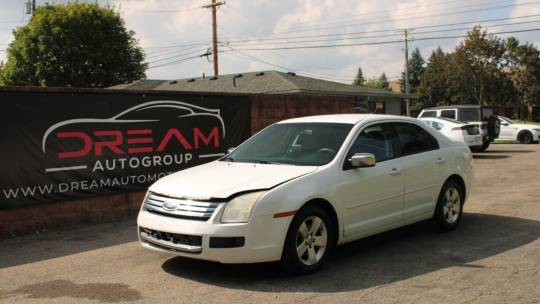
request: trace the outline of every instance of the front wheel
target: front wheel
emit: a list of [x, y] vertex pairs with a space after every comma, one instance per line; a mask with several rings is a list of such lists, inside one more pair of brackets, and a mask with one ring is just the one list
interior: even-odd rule
[[322, 208], [318, 206], [309, 206], [300, 210], [292, 221], [288, 231], [284, 246], [281, 262], [285, 270], [297, 274], [306, 274], [316, 271], [326, 259], [335, 244], [334, 229], [333, 223], [326, 211]]
[[438, 201], [435, 213], [435, 221], [442, 230], [447, 231], [455, 229], [461, 221], [464, 201], [465, 196], [464, 191], [454, 180], [449, 180], [443, 187], [439, 195]]

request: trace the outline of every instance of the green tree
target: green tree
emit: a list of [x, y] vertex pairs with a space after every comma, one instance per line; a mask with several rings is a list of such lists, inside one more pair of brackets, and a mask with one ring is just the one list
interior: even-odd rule
[[143, 63], [144, 57], [143, 51], [134, 37], [134, 32], [126, 30], [124, 22], [119, 13], [108, 7], [101, 7], [96, 4], [73, 2], [55, 5], [49, 4], [38, 7], [28, 24], [13, 31], [14, 39], [10, 44], [7, 51], [7, 61], [0, 75], [0, 81], [8, 85], [74, 86], [72, 87], [105, 87], [128, 81], [144, 78], [147, 65]]
[[[408, 63], [409, 80], [410, 92], [415, 93], [417, 88], [420, 84], [420, 79], [425, 70], [425, 61], [421, 54], [420, 50], [417, 47], [412, 53]], [[405, 72], [402, 72], [402, 76], [399, 81], [400, 85], [400, 90], [405, 94]]]
[[386, 74], [383, 72], [378, 79], [378, 83], [379, 82], [382, 89], [384, 89], [388, 90], [389, 88], [389, 83]]
[[505, 57], [506, 47], [504, 41], [476, 25], [467, 35], [464, 41], [460, 43], [453, 54], [454, 74], [458, 81], [451, 83], [456, 92], [452, 97], [454, 103], [479, 104], [487, 105], [508, 104], [515, 101], [515, 91], [504, 69], [506, 64]]
[[515, 37], [509, 37], [506, 42], [507, 48], [508, 74], [518, 94], [521, 104], [526, 105], [531, 105], [540, 104], [540, 51], [532, 44], [526, 43], [521, 45]]
[[359, 67], [356, 75], [352, 83], [354, 85], [361, 86], [363, 85], [365, 81], [361, 67]]
[[366, 87], [376, 89], [383, 89], [382, 83], [377, 79], [374, 78], [370, 78], [364, 82], [363, 86]]
[[448, 86], [453, 80], [452, 71], [452, 56], [445, 53], [440, 47], [433, 51], [428, 60], [427, 66], [420, 79], [420, 84], [417, 89], [416, 93], [420, 95], [420, 98], [412, 102], [411, 109], [415, 111], [421, 110], [422, 108], [445, 104], [450, 104], [452, 97], [452, 89]]

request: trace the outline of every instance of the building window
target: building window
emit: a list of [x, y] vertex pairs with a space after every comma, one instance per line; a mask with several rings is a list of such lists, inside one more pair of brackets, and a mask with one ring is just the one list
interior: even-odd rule
[[368, 113], [375, 114], [385, 114], [386, 112], [385, 102], [383, 101], [369, 101], [368, 104]]

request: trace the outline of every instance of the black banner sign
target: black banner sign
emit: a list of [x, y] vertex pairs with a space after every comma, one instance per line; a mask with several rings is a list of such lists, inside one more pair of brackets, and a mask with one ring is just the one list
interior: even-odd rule
[[2, 171], [0, 178], [0, 209], [23, 206], [35, 203], [144, 189], [164, 175], [219, 158], [229, 148], [237, 145], [250, 135], [250, 116], [249, 101], [247, 97], [218, 96], [189, 96], [146, 94], [86, 93], [40, 93], [0, 92], [1, 133], [0, 140], [0, 167]]

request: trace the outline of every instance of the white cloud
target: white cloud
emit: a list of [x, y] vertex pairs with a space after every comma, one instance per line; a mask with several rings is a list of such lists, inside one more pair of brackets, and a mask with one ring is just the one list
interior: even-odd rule
[[[375, 0], [349, 1], [345, 0], [230, 0], [218, 10], [218, 29], [220, 40], [224, 41], [254, 37], [264, 38], [359, 32], [368, 32], [402, 28], [413, 28], [411, 38], [417, 38], [410, 44], [411, 48], [419, 47], [425, 58], [439, 45], [446, 50], [452, 50], [460, 39], [428, 40], [418, 40], [424, 37], [463, 35], [465, 31], [421, 33], [435, 28], [424, 29], [419, 26], [520, 16], [530, 14], [540, 14], [540, 7], [527, 5], [491, 10], [480, 10], [498, 3], [485, 0], [458, 0], [454, 2], [439, 0], [388, 0], [383, 2]], [[129, 29], [135, 31], [142, 46], [148, 51], [149, 61], [164, 60], [153, 64], [170, 62], [176, 58], [164, 59], [200, 48], [184, 49], [179, 47], [175, 49], [154, 48], [171, 45], [201, 42], [206, 44], [200, 46], [201, 53], [210, 45], [211, 35], [210, 11], [199, 7], [210, 2], [202, 0], [193, 1], [183, 0], [104, 0], [99, 3], [110, 3], [120, 9]], [[404, 60], [403, 43], [316, 49], [261, 51], [243, 51], [252, 56], [293, 70], [326, 75], [339, 78], [353, 79], [359, 64], [367, 77], [378, 77], [383, 71], [389, 76], [400, 76]], [[147, 77], [165, 79], [199, 76], [203, 73], [212, 74], [212, 65], [205, 57], [173, 65], [149, 70]], [[233, 73], [276, 68], [247, 58], [234, 52], [220, 53], [220, 73]], [[344, 44], [403, 39], [398, 30], [394, 31], [373, 33], [365, 36], [395, 35], [381, 38], [347, 39], [325, 43], [332, 44]], [[538, 43], [540, 39], [538, 32], [516, 35], [519, 39]], [[253, 48], [291, 45], [268, 45], [268, 41], [242, 42], [259, 45], [239, 46], [234, 48]], [[537, 23], [518, 26], [504, 27], [508, 30], [534, 27]], [[446, 12], [470, 10], [466, 13], [439, 15]], [[0, 27], [0, 39], [6, 36], [6, 31]], [[529, 0], [516, 0], [517, 4], [529, 2]], [[195, 53], [176, 57], [182, 58], [199, 54]], [[173, 10], [168, 13], [155, 12], [161, 10]], [[312, 45], [320, 45], [326, 42], [313, 42]], [[3, 55], [0, 51], [0, 61]]]

